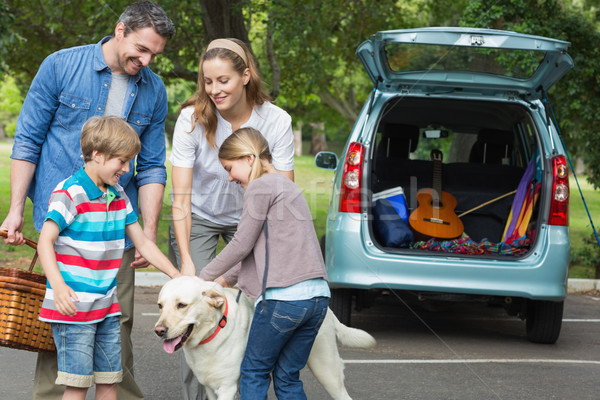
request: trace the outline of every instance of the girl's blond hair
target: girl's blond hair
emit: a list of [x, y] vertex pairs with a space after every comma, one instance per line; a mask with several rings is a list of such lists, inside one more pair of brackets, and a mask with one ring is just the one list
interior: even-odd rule
[[82, 153], [85, 162], [91, 161], [94, 150], [104, 155], [109, 159], [120, 157], [131, 159], [137, 155], [141, 148], [140, 140], [136, 132], [127, 122], [120, 118], [115, 116], [93, 116], [83, 125], [80, 142]]
[[227, 39], [237, 44], [244, 50], [248, 64], [244, 61], [242, 57], [231, 50], [223, 48], [214, 48], [203, 52], [200, 58], [198, 73], [198, 89], [194, 95], [181, 104], [180, 111], [189, 106], [194, 106], [193, 119], [193, 127], [199, 123], [204, 127], [206, 138], [210, 146], [214, 148], [217, 148], [215, 138], [218, 120], [216, 112], [216, 107], [205, 90], [205, 85], [203, 71], [203, 62], [216, 58], [230, 61], [232, 65], [233, 70], [242, 75], [247, 67], [250, 73], [250, 79], [245, 89], [247, 102], [253, 107], [256, 105], [261, 105], [266, 101], [272, 101], [269, 95], [263, 92], [261, 78], [254, 57], [244, 42], [238, 39], [232, 38]]
[[271, 164], [272, 160], [272, 156], [267, 141], [259, 131], [253, 128], [246, 127], [233, 132], [223, 143], [219, 149], [219, 159], [233, 161], [250, 156], [255, 157], [249, 177], [249, 182], [260, 177], [267, 172], [265, 163]]

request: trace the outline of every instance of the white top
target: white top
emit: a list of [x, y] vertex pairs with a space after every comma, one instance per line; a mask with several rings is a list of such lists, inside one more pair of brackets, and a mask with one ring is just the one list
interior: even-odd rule
[[[182, 110], [178, 118], [174, 131], [172, 150], [170, 160], [174, 167], [193, 168], [192, 196], [191, 201], [192, 212], [203, 218], [220, 225], [236, 225], [240, 219], [243, 202], [243, 190], [240, 185], [229, 181], [228, 174], [222, 166], [218, 159], [218, 149], [211, 148], [205, 136], [203, 126], [197, 123], [192, 131], [193, 105]], [[292, 171], [294, 167], [294, 140], [291, 122], [291, 118], [287, 112], [269, 102], [262, 105], [254, 107], [250, 119], [241, 127], [251, 127], [259, 130], [268, 141], [273, 160], [272, 165], [279, 171]], [[232, 134], [232, 125], [217, 112], [218, 122], [215, 139], [218, 148], [225, 139]]]

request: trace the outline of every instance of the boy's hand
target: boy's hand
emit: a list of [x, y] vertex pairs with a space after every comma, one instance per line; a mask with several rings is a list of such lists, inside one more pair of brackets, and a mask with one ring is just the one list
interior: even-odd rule
[[64, 315], [71, 316], [75, 316], [77, 313], [77, 308], [74, 302], [79, 302], [78, 298], [74, 291], [66, 284], [54, 290], [54, 300], [55, 306], [58, 312]]

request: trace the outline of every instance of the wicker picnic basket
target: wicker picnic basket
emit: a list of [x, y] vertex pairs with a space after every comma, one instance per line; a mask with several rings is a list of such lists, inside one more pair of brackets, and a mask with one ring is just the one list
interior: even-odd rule
[[[46, 279], [44, 275], [32, 271], [37, 259], [37, 250], [36, 251], [28, 270], [17, 268], [0, 267], [0, 346], [38, 352], [55, 352], [55, 347], [50, 324], [38, 319], [40, 309], [44, 298], [46, 287]], [[34, 249], [38, 248], [36, 242], [26, 238], [26, 244]], [[7, 237], [6, 231], [0, 231], [0, 236]]]

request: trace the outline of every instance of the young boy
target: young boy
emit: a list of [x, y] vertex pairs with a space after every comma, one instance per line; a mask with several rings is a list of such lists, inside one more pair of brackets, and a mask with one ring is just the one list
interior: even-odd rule
[[88, 388], [96, 382], [96, 399], [116, 399], [116, 385], [122, 378], [119, 316], [120, 312], [116, 288], [116, 278], [124, 249], [126, 233], [143, 257], [172, 278], [181, 274], [153, 242], [145, 236], [127, 196], [118, 183], [120, 176], [128, 172], [131, 161], [141, 149], [140, 141], [134, 129], [119, 117], [91, 117], [82, 128], [81, 145], [84, 167], [58, 185], [51, 195], [48, 212], [39, 237], [38, 252], [48, 283], [39, 319], [51, 323], [57, 351], [58, 367], [57, 385], [67, 385], [63, 399], [85, 399]]

